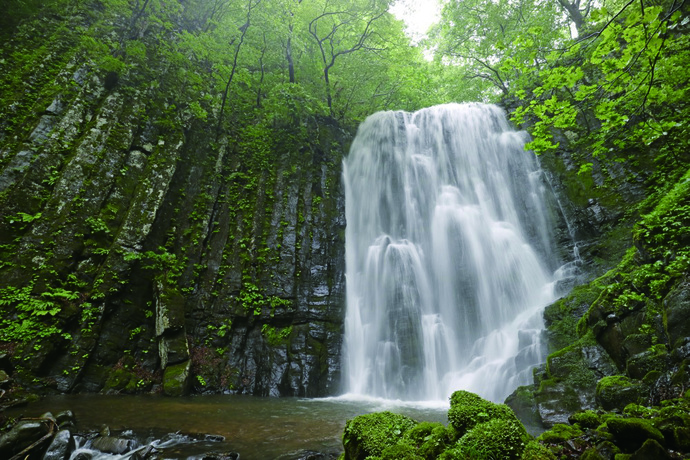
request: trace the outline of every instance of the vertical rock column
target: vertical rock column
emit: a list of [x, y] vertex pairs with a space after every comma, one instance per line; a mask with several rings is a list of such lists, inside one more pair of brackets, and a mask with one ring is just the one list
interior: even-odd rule
[[185, 394], [189, 385], [190, 372], [191, 364], [187, 336], [184, 324], [184, 298], [176, 288], [170, 286], [163, 280], [158, 279], [156, 283], [155, 303], [156, 325], [156, 334], [161, 365], [164, 372], [163, 377], [163, 392], [170, 396], [179, 396]]

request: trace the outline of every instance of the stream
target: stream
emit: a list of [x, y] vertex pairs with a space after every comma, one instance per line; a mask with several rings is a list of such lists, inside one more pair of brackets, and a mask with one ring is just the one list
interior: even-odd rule
[[[239, 452], [241, 460], [296, 459], [309, 452], [317, 452], [339, 454], [342, 450], [341, 437], [346, 420], [365, 413], [388, 410], [407, 415], [418, 421], [435, 421], [446, 423], [447, 407], [439, 404], [392, 401], [377, 399], [351, 399], [347, 397], [312, 399], [288, 398], [263, 398], [233, 395], [216, 395], [173, 398], [152, 395], [148, 396], [65, 395], [48, 397], [27, 406], [10, 409], [5, 414], [12, 416], [38, 417], [48, 411], [54, 414], [70, 409], [77, 420], [76, 432], [97, 431], [107, 425], [114, 436], [130, 430], [139, 442], [146, 443], [156, 440], [164, 458], [181, 459], [209, 452]], [[203, 435], [217, 435], [225, 437], [224, 441], [205, 441]], [[113, 460], [121, 457], [107, 456]]]

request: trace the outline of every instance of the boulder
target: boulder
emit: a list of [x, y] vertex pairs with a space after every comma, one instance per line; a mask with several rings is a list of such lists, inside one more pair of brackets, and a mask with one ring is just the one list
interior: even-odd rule
[[120, 455], [127, 453], [137, 447], [136, 441], [130, 439], [112, 436], [100, 436], [91, 441], [91, 447], [96, 450], [109, 454]]
[[9, 458], [17, 454], [51, 432], [49, 425], [42, 421], [38, 420], [23, 420], [18, 422], [7, 432], [0, 436], [0, 458]]
[[637, 451], [630, 456], [630, 460], [648, 460], [652, 459], [657, 460], [664, 460], [673, 458], [669, 454], [656, 440], [652, 439], [647, 439]]
[[343, 438], [344, 460], [363, 460], [371, 456], [380, 456], [384, 450], [395, 445], [401, 440], [405, 433], [416, 425], [415, 421], [408, 417], [386, 411], [382, 412], [362, 415], [346, 422]]
[[58, 432], [53, 439], [46, 452], [42, 460], [66, 460], [70, 457], [70, 453], [75, 450], [76, 444], [69, 430], [64, 429], [59, 431]]
[[596, 387], [596, 403], [604, 409], [609, 410], [617, 409], [622, 410], [630, 403], [638, 403], [643, 394], [643, 385], [628, 378], [628, 377], [617, 375], [619, 376], [608, 376], [599, 380]]
[[[612, 418], [607, 421], [608, 430], [614, 437], [616, 443], [623, 451], [634, 452], [641, 448], [645, 441], [649, 440], [653, 440], [661, 444], [665, 442], [663, 434], [656, 428], [652, 424], [649, 420], [638, 418]], [[657, 458], [655, 457], [646, 457], [649, 458]]]
[[664, 304], [666, 312], [666, 316], [667, 328], [671, 345], [675, 347], [678, 342], [686, 337], [690, 337], [690, 321], [686, 320], [690, 317], [690, 282], [686, 280], [674, 287], [664, 300]]
[[186, 362], [169, 366], [165, 369], [163, 379], [163, 393], [169, 396], [181, 396], [187, 394], [190, 384], [190, 379], [191, 361], [187, 360]]

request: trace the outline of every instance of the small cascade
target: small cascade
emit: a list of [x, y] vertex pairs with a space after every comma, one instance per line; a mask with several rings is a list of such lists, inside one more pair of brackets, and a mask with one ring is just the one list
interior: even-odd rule
[[554, 272], [559, 265], [553, 249], [550, 218], [545, 205], [543, 177], [533, 153], [525, 151], [526, 134], [512, 130], [501, 108], [480, 104], [449, 104], [413, 112], [382, 112], [371, 115], [360, 127], [344, 166], [347, 223], [346, 236], [347, 311], [345, 323], [344, 373], [346, 390], [351, 394], [403, 400], [446, 400], [456, 389], [465, 389], [495, 401], [502, 401], [516, 386], [531, 382], [531, 369], [543, 359], [539, 339], [543, 328], [542, 309], [553, 300]]

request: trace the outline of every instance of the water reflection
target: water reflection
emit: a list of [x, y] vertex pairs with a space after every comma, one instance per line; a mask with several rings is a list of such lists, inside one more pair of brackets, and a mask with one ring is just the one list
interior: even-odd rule
[[299, 457], [299, 452], [312, 451], [338, 453], [342, 451], [341, 436], [346, 420], [365, 413], [389, 410], [407, 415], [419, 421], [437, 421], [446, 423], [447, 406], [420, 403], [343, 397], [315, 399], [279, 398], [261, 398], [246, 396], [224, 395], [171, 398], [156, 396], [65, 395], [50, 397], [22, 408], [14, 408], [6, 413], [11, 416], [35, 417], [49, 411], [54, 414], [68, 409], [73, 411], [77, 420], [77, 431], [99, 430], [105, 424], [115, 433], [130, 429], [141, 442], [164, 438], [171, 433], [198, 435], [191, 437], [202, 438], [204, 434], [220, 435], [226, 439], [222, 442], [201, 441], [190, 443], [182, 443], [163, 450], [165, 458], [178, 459], [210, 451], [223, 452], [239, 452], [242, 460], [290, 459]]

